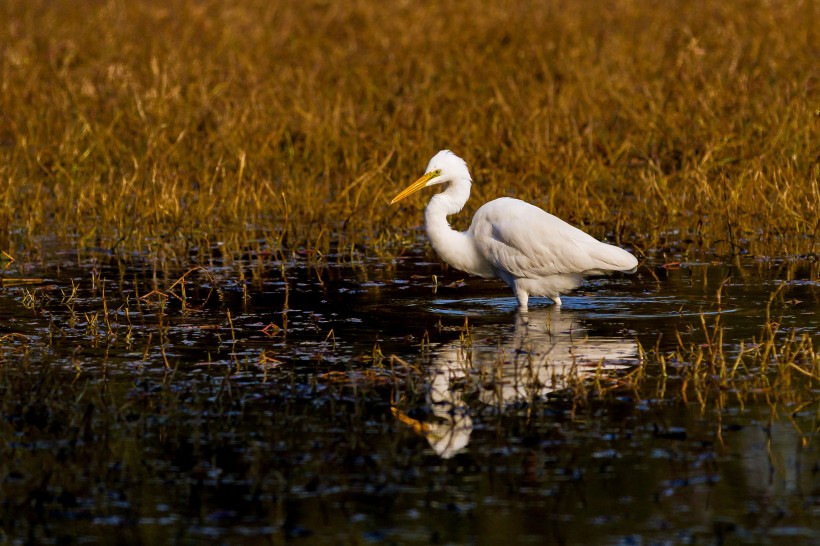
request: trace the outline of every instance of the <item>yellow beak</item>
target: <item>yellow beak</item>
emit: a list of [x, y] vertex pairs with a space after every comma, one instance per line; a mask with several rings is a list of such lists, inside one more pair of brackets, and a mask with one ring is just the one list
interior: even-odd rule
[[424, 188], [429, 181], [441, 174], [440, 168], [427, 173], [407, 187], [397, 195], [393, 199], [390, 203], [391, 205]]

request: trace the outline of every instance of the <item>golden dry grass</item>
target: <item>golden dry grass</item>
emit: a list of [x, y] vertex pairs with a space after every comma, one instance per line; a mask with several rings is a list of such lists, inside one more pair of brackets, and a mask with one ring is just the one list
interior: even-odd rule
[[814, 1], [479, 1], [455, 3], [379, 2], [373, 0], [292, 2], [192, 0], [125, 2], [120, 0], [3, 2], [0, 16], [0, 248], [12, 254], [37, 247], [43, 236], [54, 235], [76, 248], [99, 247], [179, 257], [222, 241], [227, 255], [261, 244], [284, 249], [363, 246], [396, 253], [407, 228], [421, 223], [422, 198], [409, 207], [389, 208], [389, 197], [422, 172], [429, 156], [448, 146], [469, 161], [476, 183], [467, 214], [487, 199], [506, 194], [527, 199], [603, 238], [634, 244], [640, 251], [793, 254], [817, 253], [820, 218], [817, 6]]

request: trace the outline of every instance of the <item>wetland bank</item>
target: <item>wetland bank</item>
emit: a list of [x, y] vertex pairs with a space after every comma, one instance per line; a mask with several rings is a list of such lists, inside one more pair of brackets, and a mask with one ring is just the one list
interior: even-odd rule
[[[820, 294], [816, 3], [688, 2], [472, 2], [450, 5], [351, 3], [92, 2], [5, 2], [0, 9], [0, 461], [0, 531], [7, 542], [298, 543], [619, 543], [816, 543], [819, 511]], [[388, 199], [419, 174], [429, 156], [444, 146], [459, 151], [474, 169], [473, 197], [454, 223], [463, 227], [479, 205], [503, 194], [524, 199], [639, 257], [637, 275], [594, 279], [566, 298], [560, 310], [536, 299], [523, 317], [504, 284], [464, 276], [440, 264], [421, 234], [422, 202], [391, 210]]]

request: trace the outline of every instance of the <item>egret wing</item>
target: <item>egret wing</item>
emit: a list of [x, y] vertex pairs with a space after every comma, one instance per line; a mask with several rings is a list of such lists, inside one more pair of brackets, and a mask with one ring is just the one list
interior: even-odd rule
[[589, 235], [537, 207], [516, 199], [502, 198], [490, 202], [479, 209], [474, 217], [471, 228], [478, 251], [498, 270], [505, 271], [517, 277], [534, 278], [565, 274], [599, 274], [615, 270], [628, 270], [634, 267], [635, 258], [622, 249], [602, 243]]

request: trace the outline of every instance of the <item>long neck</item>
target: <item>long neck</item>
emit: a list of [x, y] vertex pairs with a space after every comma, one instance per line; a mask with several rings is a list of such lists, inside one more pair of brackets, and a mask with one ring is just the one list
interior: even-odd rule
[[428, 236], [434, 249], [443, 260], [453, 267], [462, 271], [487, 277], [491, 270], [489, 265], [476, 249], [472, 236], [467, 232], [460, 232], [452, 229], [447, 220], [447, 216], [458, 213], [463, 207], [469, 197], [471, 185], [469, 179], [457, 179], [450, 182], [446, 190], [432, 197], [425, 211], [425, 225]]

